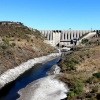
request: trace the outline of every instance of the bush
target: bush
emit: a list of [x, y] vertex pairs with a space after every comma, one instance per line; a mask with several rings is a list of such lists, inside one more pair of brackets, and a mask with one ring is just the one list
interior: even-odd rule
[[3, 45], [2, 46], [1, 45], [2, 49], [7, 49], [7, 46]]
[[94, 76], [90, 77], [88, 77], [90, 78], [86, 81], [91, 84], [93, 83], [97, 83], [98, 82], [98, 78]]
[[88, 39], [82, 39], [82, 44], [84, 44], [88, 42]]
[[20, 39], [17, 40], [20, 41]]
[[33, 42], [33, 39], [31, 39], [31, 42]]
[[93, 74], [95, 77], [100, 78], [100, 72]]
[[79, 63], [78, 60], [74, 59], [72, 59], [72, 62], [75, 62], [73, 63], [78, 64]]
[[76, 96], [76, 94], [72, 91], [70, 92], [69, 92], [67, 96], [68, 96], [68, 99], [70, 99]]
[[12, 43], [13, 48], [16, 44], [14, 43]]
[[70, 71], [75, 69], [75, 63], [71, 61], [70, 60], [67, 64], [68, 70]]
[[72, 91], [68, 93], [68, 99], [71, 99], [82, 94], [83, 92], [83, 85], [85, 85], [81, 82], [76, 80], [77, 81], [73, 82], [71, 81], [73, 86], [74, 86]]
[[87, 54], [87, 57], [90, 58], [90, 56], [91, 55]]
[[2, 41], [3, 41], [5, 45], [9, 45], [9, 40], [5, 38], [3, 38]]
[[76, 86], [74, 90], [74, 92], [78, 95], [82, 93], [83, 91], [83, 83], [81, 82], [77, 82]]
[[7, 53], [7, 55], [12, 55], [13, 54], [12, 51], [8, 50]]
[[94, 86], [96, 87], [92, 88], [92, 93], [94, 93], [98, 92], [98, 86]]
[[4, 52], [3, 50], [3, 56], [7, 55], [6, 54], [5, 50]]

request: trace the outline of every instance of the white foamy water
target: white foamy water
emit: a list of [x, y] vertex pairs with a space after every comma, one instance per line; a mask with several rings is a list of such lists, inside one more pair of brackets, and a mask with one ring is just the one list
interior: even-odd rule
[[18, 93], [20, 94], [20, 98], [16, 100], [59, 100], [63, 99], [67, 97], [65, 93], [69, 92], [68, 91], [68, 89], [66, 85], [64, 85], [66, 84], [62, 82], [55, 78], [55, 75], [52, 75], [48, 76], [44, 78], [42, 78], [31, 83], [27, 86], [19, 91]]
[[31, 59], [26, 62], [25, 62], [18, 66], [13, 68], [14, 69], [10, 69], [5, 72], [4, 73], [0, 75], [0, 89], [6, 85], [8, 83], [14, 80], [19, 76], [25, 72], [27, 70], [31, 68], [36, 64], [39, 63], [43, 63], [47, 61], [49, 61], [56, 58], [57, 57], [58, 57], [62, 54], [60, 53], [52, 53], [52, 54], [45, 56], [37, 58]]
[[58, 65], [53, 65], [48, 72], [45, 73], [48, 75], [54, 75], [55, 73], [55, 75], [60, 73], [61, 69]]

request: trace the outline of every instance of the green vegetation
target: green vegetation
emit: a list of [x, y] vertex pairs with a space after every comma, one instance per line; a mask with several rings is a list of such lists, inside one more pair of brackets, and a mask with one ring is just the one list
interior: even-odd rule
[[16, 44], [14, 43], [12, 43], [13, 48]]
[[[73, 84], [73, 89], [68, 93], [68, 99], [70, 99], [75, 97], [78, 96], [83, 93], [83, 86], [85, 85], [81, 82], [80, 81], [77, 81], [75, 80], [75, 82], [72, 83]], [[71, 83], [70, 83], [71, 84]]]
[[[63, 71], [67, 70], [65, 71], [69, 71], [76, 70], [76, 67], [74, 67], [78, 64], [81, 64], [79, 63], [85, 60], [85, 58], [90, 58], [91, 54], [92, 56], [92, 51], [90, 54], [89, 50], [82, 49], [78, 51], [75, 51], [69, 55], [68, 55], [64, 58], [62, 58], [62, 62], [61, 60], [60, 65], [62, 69], [62, 71]], [[64, 63], [63, 64], [63, 62], [64, 62]], [[64, 69], [64, 70], [63, 70], [63, 69]]]
[[45, 39], [38, 30], [32, 30], [28, 28], [29, 27], [23, 25], [22, 23], [18, 22], [19, 23], [13, 22], [6, 22], [6, 24], [5, 25], [1, 25], [2, 23], [0, 25], [0, 74], [1, 74], [7, 70], [16, 66], [17, 66], [23, 62], [28, 61], [26, 60], [32, 59], [36, 57], [38, 57], [50, 54], [51, 53], [55, 50], [56, 50], [56, 49], [45, 43], [42, 41]]
[[7, 46], [3, 45], [0, 47], [3, 49], [7, 49]]
[[[70, 54], [67, 55], [60, 59], [62, 60], [57, 64], [61, 67], [61, 71], [63, 72], [63, 75], [59, 76], [60, 80], [61, 80], [67, 84], [69, 89], [70, 89], [69, 93], [66, 95], [68, 96], [67, 100], [99, 100], [100, 98], [100, 65], [99, 67], [100, 63], [99, 58], [100, 52], [100, 48], [99, 43], [100, 38], [96, 37], [98, 38], [93, 38], [89, 40], [83, 40], [83, 45], [79, 47], [75, 46], [73, 49], [74, 51]], [[77, 49], [78, 48], [80, 49]]]
[[93, 74], [95, 77], [100, 78], [100, 72]]
[[82, 39], [82, 44], [84, 44], [88, 42], [88, 39]]
[[96, 39], [94, 42], [91, 38], [90, 40], [86, 39], [82, 39], [82, 42], [80, 43], [87, 45], [85, 46], [91, 45], [95, 45], [93, 46], [100, 45], [100, 43], [99, 39]]
[[5, 45], [9, 45], [9, 40], [7, 38], [3, 38], [2, 41], [3, 41]]

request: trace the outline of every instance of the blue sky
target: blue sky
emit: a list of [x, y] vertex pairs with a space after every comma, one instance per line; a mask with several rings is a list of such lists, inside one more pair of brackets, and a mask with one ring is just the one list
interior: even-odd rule
[[16, 22], [16, 21], [24, 23], [26, 26], [41, 30], [57, 30], [55, 29], [62, 30], [66, 30], [70, 28], [74, 30], [77, 29], [77, 30], [86, 29], [100, 29], [100, 0], [0, 0], [0, 21], [12, 21]]

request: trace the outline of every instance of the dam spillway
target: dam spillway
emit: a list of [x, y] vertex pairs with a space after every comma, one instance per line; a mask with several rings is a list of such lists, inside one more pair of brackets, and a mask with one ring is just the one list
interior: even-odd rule
[[79, 40], [80, 38], [81, 37], [88, 33], [100, 31], [98, 30], [39, 30], [42, 35], [44, 35], [45, 39], [46, 37], [48, 41], [55, 46], [59, 43], [62, 45], [63, 44], [67, 45], [65, 46], [71, 45], [71, 40], [75, 39]]

